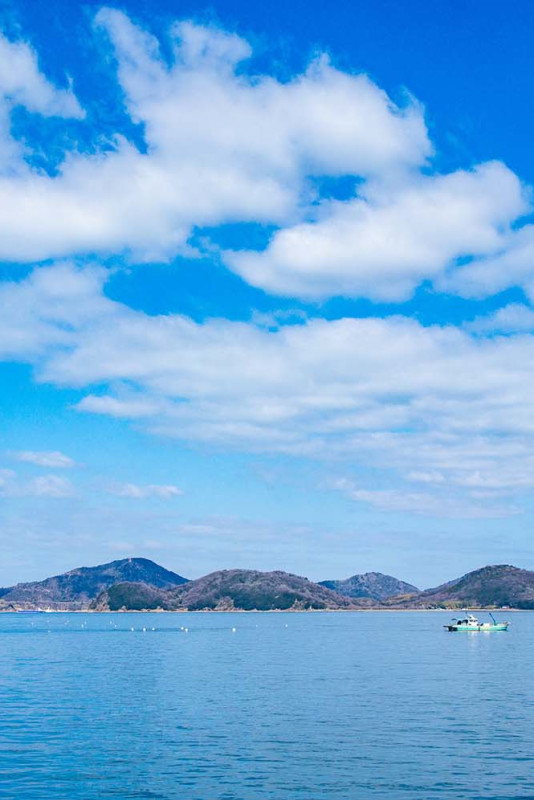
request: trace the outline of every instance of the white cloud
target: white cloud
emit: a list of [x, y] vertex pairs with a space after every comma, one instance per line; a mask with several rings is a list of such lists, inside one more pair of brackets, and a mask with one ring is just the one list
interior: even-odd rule
[[30, 463], [43, 467], [52, 468], [71, 468], [77, 465], [75, 461], [68, 456], [58, 451], [16, 451], [9, 454], [18, 461]]
[[144, 485], [139, 485], [131, 483], [127, 483], [114, 486], [109, 489], [110, 493], [120, 497], [136, 499], [143, 499], [153, 497], [164, 499], [168, 499], [182, 495], [183, 491], [178, 487], [174, 485], [158, 485], [154, 484]]
[[486, 257], [474, 259], [458, 270], [441, 278], [436, 286], [441, 290], [455, 292], [462, 296], [477, 299], [496, 294], [510, 287], [517, 286], [522, 287], [530, 300], [534, 300], [534, 225], [527, 224], [507, 234], [501, 246], [497, 252]]
[[[225, 253], [226, 264], [254, 285], [278, 294], [317, 299], [335, 295], [363, 296], [390, 301], [404, 300], [425, 279], [459, 293], [489, 293], [516, 280], [532, 292], [533, 225], [511, 230], [531, 205], [517, 177], [499, 161], [441, 176], [428, 168], [432, 149], [420, 104], [407, 96], [403, 107], [396, 105], [368, 76], [337, 70], [324, 54], [315, 58], [304, 73], [283, 82], [268, 74], [255, 75], [247, 62], [253, 54], [249, 43], [232, 33], [182, 20], [170, 28], [171, 59], [162, 57], [157, 39], [133, 24], [123, 12], [105, 7], [96, 16], [96, 25], [105, 31], [114, 51], [126, 109], [133, 121], [142, 125], [146, 148], [140, 149], [119, 133], [92, 155], [69, 151], [53, 176], [29, 167], [9, 137], [10, 171], [0, 178], [0, 259], [28, 261], [90, 253], [124, 253], [135, 259], [167, 259], [179, 254], [195, 255], [191, 233], [230, 222], [258, 222], [279, 226], [266, 250]], [[54, 89], [39, 71], [35, 54], [27, 45], [0, 41], [0, 108], [21, 104], [42, 114], [82, 115], [72, 91]], [[325, 200], [311, 178], [353, 176], [357, 192], [345, 202]], [[214, 246], [204, 230], [205, 245], [212, 254]]]
[[[20, 144], [15, 141], [9, 133], [11, 109], [15, 106], [23, 106], [29, 111], [45, 116], [53, 116], [83, 118], [83, 111], [71, 90], [57, 89], [40, 72], [35, 52], [26, 42], [11, 42], [4, 36], [0, 34], [0, 172], [4, 170], [10, 175], [17, 166], [17, 160], [22, 158], [24, 150]], [[19, 163], [19, 169], [24, 164]]]
[[108, 32], [117, 57], [118, 75], [131, 119], [144, 125], [146, 153], [118, 135], [113, 149], [92, 156], [69, 153], [55, 177], [29, 171], [0, 180], [0, 258], [24, 261], [87, 252], [132, 252], [139, 258], [166, 258], [185, 251], [192, 228], [234, 221], [279, 223], [293, 218], [310, 195], [307, 176], [353, 174], [365, 177], [401, 172], [425, 162], [431, 150], [420, 107], [410, 100], [401, 110], [367, 76], [346, 74], [332, 67], [324, 56], [316, 59], [305, 73], [283, 83], [267, 75], [250, 75], [239, 63], [250, 56], [250, 46], [236, 35], [186, 22], [175, 25], [171, 33], [175, 61], [169, 67], [160, 55], [157, 40], [135, 26], [119, 11], [104, 8], [97, 16], [97, 23]]
[[73, 484], [66, 478], [52, 474], [42, 475], [28, 481], [21, 480], [14, 471], [1, 469], [0, 472], [0, 496], [15, 498], [34, 497], [67, 498], [75, 496], [76, 493]]
[[[113, 148], [90, 155], [68, 152], [54, 177], [32, 169], [10, 149], [10, 173], [0, 177], [0, 258], [27, 261], [92, 252], [126, 252], [139, 259], [169, 258], [179, 253], [193, 253], [189, 239], [195, 229], [230, 222], [253, 221], [281, 226], [264, 252], [226, 253], [226, 263], [254, 285], [276, 293], [316, 298], [342, 294], [397, 301], [406, 298], [423, 279], [434, 279], [460, 291], [492, 291], [515, 275], [530, 287], [532, 225], [512, 234], [509, 226], [530, 208], [516, 176], [498, 161], [446, 175], [427, 174], [432, 148], [420, 106], [410, 98], [402, 109], [365, 75], [339, 71], [322, 54], [302, 73], [285, 82], [242, 68], [252, 54], [251, 46], [240, 37], [216, 28], [181, 21], [171, 28], [172, 59], [170, 64], [161, 56], [158, 40], [134, 25], [122, 12], [107, 8], [97, 13], [96, 24], [107, 32], [117, 59], [118, 78], [130, 118], [144, 126], [146, 153], [117, 133]], [[72, 91], [54, 89], [39, 71], [35, 54], [27, 45], [0, 39], [0, 93], [6, 110], [19, 103], [42, 114], [82, 115]], [[323, 176], [352, 176], [358, 180], [358, 194], [344, 203], [321, 200], [308, 179]], [[474, 260], [456, 279], [453, 269], [458, 259]]]
[[394, 489], [384, 489], [380, 490], [361, 488], [346, 479], [341, 479], [334, 483], [334, 487], [346, 494], [351, 500], [369, 505], [382, 511], [405, 512], [429, 517], [486, 519], [512, 516], [518, 513], [518, 509], [510, 506], [506, 507], [477, 503], [470, 500], [436, 494]]
[[472, 322], [465, 325], [466, 329], [476, 333], [484, 334], [501, 333], [511, 333], [530, 332], [534, 331], [534, 310], [523, 304], [517, 303], [513, 303], [499, 309], [493, 313], [483, 316], [478, 317]]
[[275, 233], [267, 249], [262, 252], [235, 252], [226, 254], [226, 262], [250, 283], [272, 292], [284, 295], [323, 298], [334, 294], [369, 297], [380, 300], [398, 301], [407, 299], [422, 280], [438, 276], [460, 257], [496, 252], [506, 243], [505, 234], [510, 224], [527, 206], [517, 177], [498, 162], [479, 167], [471, 172], [459, 171], [445, 176], [419, 177], [392, 191], [374, 191], [344, 203], [325, 203], [317, 220], [298, 224]]
[[200, 166], [200, 156], [206, 158], [210, 167], [218, 170], [220, 157], [239, 171], [284, 180], [300, 171], [310, 174], [351, 174], [367, 176], [422, 163], [432, 151], [420, 108], [412, 102], [402, 111], [365, 75], [353, 75], [336, 70], [325, 55], [316, 58], [305, 73], [283, 83], [269, 76], [247, 74], [240, 65], [252, 55], [251, 45], [237, 36], [213, 27], [203, 27], [188, 21], [176, 23], [172, 30], [174, 62], [170, 68], [162, 61], [157, 40], [132, 25], [126, 16], [116, 10], [104, 9], [97, 15], [97, 22], [106, 28], [114, 45], [119, 67], [119, 80], [125, 92], [128, 108], [134, 119], [148, 123], [147, 142], [176, 157], [182, 152], [182, 167], [189, 160]]
[[39, 497], [62, 498], [71, 497], [75, 495], [75, 491], [71, 482], [67, 479], [63, 477], [54, 475], [44, 475], [36, 478], [28, 484], [24, 492], [25, 494], [32, 495]]
[[445, 482], [445, 476], [440, 472], [435, 470], [430, 472], [413, 471], [409, 472], [406, 477], [409, 481], [426, 484], [441, 484]]
[[68, 345], [74, 343], [74, 331], [89, 323], [90, 319], [101, 319], [112, 308], [101, 295], [100, 288], [104, 273], [97, 269], [79, 271], [67, 263], [56, 268], [37, 270], [21, 283], [7, 282], [0, 285], [0, 358], [7, 360], [14, 358], [27, 358], [34, 359], [56, 347]]
[[83, 116], [83, 112], [72, 91], [55, 88], [40, 72], [36, 54], [26, 42], [11, 42], [4, 36], [0, 35], [0, 93], [6, 101], [14, 105], [21, 105], [32, 111], [46, 116], [79, 117]]
[[[162, 436], [254, 451], [290, 453], [324, 459], [342, 458], [418, 480], [425, 474], [428, 483], [438, 482], [463, 490], [487, 489], [508, 494], [534, 487], [534, 421], [532, 416], [534, 336], [522, 334], [488, 338], [451, 327], [425, 327], [407, 318], [314, 320], [298, 325], [281, 325], [275, 329], [217, 319], [200, 324], [180, 315], [150, 316], [104, 298], [101, 288], [102, 272], [63, 265], [40, 269], [18, 284], [0, 286], [0, 308], [4, 297], [16, 290], [18, 307], [24, 310], [25, 335], [14, 339], [11, 327], [0, 324], [0, 352], [6, 337], [11, 356], [34, 363], [38, 379], [86, 391], [78, 410], [127, 418]], [[39, 341], [39, 347], [28, 347], [28, 342]]]
[[8, 483], [15, 475], [14, 471], [7, 469], [0, 469], [0, 494], [4, 488]]

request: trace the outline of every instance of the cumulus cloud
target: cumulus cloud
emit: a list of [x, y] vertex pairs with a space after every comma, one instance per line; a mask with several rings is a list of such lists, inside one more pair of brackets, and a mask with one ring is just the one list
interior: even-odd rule
[[[113, 49], [127, 113], [144, 131], [144, 149], [117, 134], [112, 147], [92, 155], [69, 152], [53, 176], [32, 168], [9, 133], [8, 114], [18, 104], [39, 115], [83, 116], [72, 90], [53, 87], [39, 70], [36, 55], [27, 44], [0, 39], [0, 121], [11, 170], [3, 172], [0, 151], [0, 258], [25, 261], [78, 253], [127, 253], [134, 259], [168, 258], [192, 250], [191, 232], [224, 223], [254, 221], [277, 226], [265, 251], [224, 252], [225, 263], [249, 282], [272, 293], [316, 299], [338, 294], [392, 301], [405, 300], [421, 281], [432, 279], [437, 287], [478, 298], [515, 284], [533, 297], [534, 226], [517, 222], [530, 209], [528, 193], [514, 174], [498, 161], [440, 176], [431, 170], [432, 149], [420, 104], [410, 99], [397, 106], [371, 79], [336, 69], [325, 55], [317, 57], [304, 72], [283, 82], [270, 75], [255, 75], [247, 62], [254, 53], [245, 39], [219, 29], [180, 21], [170, 31], [171, 57], [162, 58], [158, 41], [117, 10], [104, 9], [96, 16]], [[396, 489], [357, 487], [359, 503], [431, 513], [440, 486], [462, 493], [467, 516], [477, 493], [508, 494], [534, 487], [534, 424], [531, 413], [534, 312], [526, 305], [513, 304], [461, 329], [445, 326], [425, 327], [407, 318], [320, 320], [253, 319], [246, 323], [213, 318], [202, 324], [180, 315], [149, 316], [104, 296], [105, 269], [64, 262], [32, 271], [24, 280], [0, 284], [0, 358], [33, 364], [37, 379], [83, 391], [77, 410], [128, 419], [159, 435], [244, 449], [354, 460], [364, 465], [394, 470], [413, 487], [399, 497]], [[23, 485], [2, 472], [1, 490], [67, 498], [75, 490], [68, 481], [52, 474]], [[176, 486], [124, 484], [111, 489], [125, 497], [174, 497], [181, 491]], [[322, 197], [320, 177], [353, 177], [354, 195], [343, 201]], [[73, 466], [72, 459], [58, 452], [21, 451], [17, 459], [52, 469]], [[413, 492], [414, 482], [428, 488]]]
[[534, 301], [534, 225], [527, 224], [508, 233], [498, 251], [485, 257], [475, 258], [451, 274], [442, 276], [436, 286], [442, 290], [456, 293], [465, 297], [478, 299], [496, 294], [510, 287], [518, 286], [522, 288], [530, 301]]
[[[10, 170], [0, 177], [0, 259], [28, 261], [87, 253], [125, 253], [136, 259], [167, 259], [179, 254], [195, 254], [192, 233], [231, 222], [260, 222], [278, 227], [265, 251], [225, 252], [225, 263], [252, 284], [274, 293], [315, 299], [339, 294], [395, 301], [405, 299], [422, 280], [432, 280], [454, 292], [477, 294], [491, 293], [515, 280], [531, 292], [533, 225], [517, 226], [518, 218], [530, 210], [529, 200], [517, 177], [499, 161], [443, 175], [428, 170], [432, 149], [421, 106], [410, 97], [399, 107], [368, 76], [337, 70], [325, 54], [317, 56], [303, 73], [282, 82], [269, 74], [255, 75], [249, 65], [253, 50], [244, 39], [226, 31], [181, 20], [170, 29], [171, 59], [162, 57], [159, 42], [117, 9], [103, 8], [96, 16], [96, 26], [105, 31], [116, 58], [117, 74], [127, 113], [143, 129], [145, 141], [142, 149], [118, 132], [102, 149], [88, 155], [70, 150], [53, 176], [27, 166], [19, 145], [6, 133], [3, 139]], [[28, 45], [0, 39], [0, 117], [17, 104], [41, 114], [79, 117], [83, 114], [72, 91], [54, 88], [39, 71], [36, 55]], [[349, 176], [358, 188], [345, 202], [327, 200], [311, 179]]]
[[370, 297], [377, 300], [398, 301], [407, 299], [422, 280], [439, 276], [459, 258], [496, 252], [504, 246], [510, 224], [527, 206], [518, 178], [500, 163], [485, 164], [471, 172], [459, 171], [445, 176], [421, 177], [393, 191], [374, 191], [344, 203], [336, 202], [324, 204], [318, 220], [299, 224], [276, 232], [264, 252], [231, 252], [226, 254], [226, 262], [250, 283], [268, 291], [284, 295], [323, 298], [335, 294]]
[[120, 497], [136, 499], [143, 499], [153, 497], [164, 499], [168, 499], [182, 495], [183, 491], [178, 487], [174, 485], [160, 485], [154, 484], [140, 485], [129, 483], [115, 485], [109, 489], [110, 493]]
[[68, 456], [58, 451], [15, 451], [10, 454], [12, 458], [22, 462], [32, 463], [38, 466], [50, 468], [71, 468], [77, 465], [75, 461]]
[[173, 62], [169, 67], [160, 54], [158, 42], [117, 10], [101, 9], [96, 23], [107, 32], [116, 55], [119, 80], [129, 115], [144, 126], [146, 150], [142, 151], [122, 136], [115, 137], [115, 148], [89, 156], [70, 152], [54, 177], [31, 171], [0, 180], [0, 258], [28, 260], [85, 252], [129, 251], [140, 258], [167, 258], [185, 250], [193, 227], [236, 221], [256, 221], [280, 224], [294, 216], [309, 193], [308, 176], [353, 174], [364, 177], [402, 171], [425, 162], [431, 150], [421, 110], [414, 101], [399, 109], [367, 76], [346, 74], [334, 68], [325, 57], [318, 57], [305, 72], [284, 83], [268, 75], [253, 75], [242, 69], [241, 62], [252, 54], [249, 44], [233, 34], [183, 21], [172, 28]]
[[24, 282], [3, 282], [0, 289], [0, 358], [7, 360], [26, 357], [34, 359], [54, 348], [72, 342], [74, 328], [79, 328], [93, 319], [100, 319], [110, 307], [99, 291], [105, 273], [97, 269], [80, 271], [68, 264], [63, 264], [54, 269], [35, 270]]
[[30, 45], [22, 41], [16, 42], [10, 41], [0, 33], [0, 172], [13, 173], [14, 169], [23, 167], [22, 157], [24, 153], [23, 147], [13, 139], [9, 132], [11, 109], [16, 106], [23, 106], [29, 111], [45, 116], [54, 116], [79, 118], [83, 117], [83, 112], [73, 92], [69, 89], [59, 89], [53, 86], [39, 70], [37, 55]]
[[[404, 300], [424, 279], [461, 294], [489, 294], [515, 280], [532, 292], [533, 225], [517, 225], [530, 206], [528, 195], [517, 177], [500, 161], [442, 175], [429, 169], [432, 149], [421, 106], [407, 95], [403, 106], [395, 104], [368, 76], [338, 70], [325, 54], [318, 55], [304, 72], [284, 81], [268, 74], [253, 74], [249, 42], [220, 28], [180, 21], [169, 31], [170, 58], [163, 58], [159, 41], [116, 9], [104, 8], [96, 16], [96, 26], [104, 31], [114, 55], [126, 111], [144, 133], [143, 148], [119, 132], [91, 154], [68, 151], [54, 176], [29, 167], [18, 144], [7, 133], [3, 140], [9, 151], [9, 171], [0, 176], [0, 259], [28, 261], [90, 253], [122, 253], [139, 260], [169, 259], [179, 254], [197, 254], [205, 244], [212, 254], [216, 242], [207, 231], [226, 223], [255, 222], [277, 227], [265, 251], [224, 252], [225, 263], [251, 284], [277, 294], [319, 299], [334, 295], [362, 296], [389, 301]], [[42, 114], [79, 117], [83, 114], [71, 90], [55, 89], [39, 71], [36, 55], [27, 45], [0, 39], [0, 116], [17, 104]], [[354, 194], [343, 202], [325, 198], [316, 179], [350, 177], [356, 186]]]
[[[251, 324], [214, 319], [201, 324], [181, 315], [150, 316], [104, 297], [101, 272], [63, 264], [38, 270], [16, 286], [21, 307], [32, 311], [26, 315], [27, 337], [21, 339], [19, 357], [35, 365], [37, 379], [85, 391], [78, 410], [129, 419], [162, 436], [248, 450], [303, 455], [323, 459], [341, 458], [414, 479], [470, 490], [512, 493], [534, 487], [534, 424], [531, 411], [534, 381], [529, 365], [534, 357], [534, 336], [526, 334], [488, 337], [448, 326], [425, 327], [408, 318], [314, 320], [270, 329]], [[27, 348], [37, 329], [47, 347]], [[0, 326], [0, 352], [4, 334], [14, 358], [13, 337]], [[3, 293], [14, 290], [9, 282], [0, 288], [0, 306]], [[69, 302], [59, 302], [67, 285]], [[80, 308], [92, 308], [92, 315], [81, 313]]]
[[534, 331], [534, 310], [526, 305], [519, 303], [511, 303], [490, 314], [478, 317], [471, 322], [466, 324], [465, 328], [475, 333], [485, 334], [500, 333], [504, 334], [508, 333], [529, 332]]
[[0, 93], [6, 101], [14, 105], [22, 105], [30, 111], [48, 116], [77, 117], [83, 116], [83, 112], [76, 98], [71, 90], [56, 89], [40, 72], [35, 51], [25, 42], [11, 42], [4, 36], [0, 34]]

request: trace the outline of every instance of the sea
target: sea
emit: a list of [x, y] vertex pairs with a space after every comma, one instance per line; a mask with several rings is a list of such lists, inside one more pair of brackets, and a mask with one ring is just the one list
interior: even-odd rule
[[296, 613], [92, 613], [0, 614], [0, 797], [4, 800], [349, 800], [505, 800], [534, 798], [534, 612], [505, 612], [512, 624], [506, 633], [447, 633], [443, 628], [451, 614], [442, 612]]

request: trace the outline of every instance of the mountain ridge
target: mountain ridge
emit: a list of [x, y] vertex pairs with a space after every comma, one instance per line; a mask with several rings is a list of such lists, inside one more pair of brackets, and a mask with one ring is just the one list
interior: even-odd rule
[[343, 580], [332, 580], [320, 581], [319, 584], [350, 598], [369, 598], [378, 602], [397, 595], [420, 593], [419, 589], [413, 585], [400, 580], [392, 576], [377, 572], [368, 572], [361, 574], [357, 574]]
[[383, 602], [385, 606], [401, 608], [440, 608], [509, 607], [527, 609], [534, 609], [534, 571], [525, 570], [511, 565], [489, 565], [467, 573], [459, 578], [413, 595], [403, 597], [391, 598]]
[[107, 587], [120, 582], [129, 580], [149, 583], [159, 588], [169, 587], [186, 583], [187, 579], [163, 567], [148, 559], [131, 557], [110, 562], [92, 567], [80, 567], [40, 581], [21, 583], [2, 591], [0, 595], [0, 606], [13, 605], [24, 607], [44, 606], [51, 608], [76, 610], [83, 607], [87, 607], [94, 598]]
[[349, 599], [303, 577], [280, 571], [265, 572], [237, 569], [216, 571], [186, 584], [166, 590], [153, 591], [153, 587], [128, 583], [115, 585], [104, 591], [93, 603], [94, 610], [119, 610], [123, 608], [137, 610], [143, 608], [169, 610], [187, 610], [191, 611], [210, 610], [226, 611], [235, 610], [249, 611], [300, 610], [334, 610], [349, 609], [354, 607]]
[[[380, 609], [491, 608], [506, 607], [534, 609], [534, 572], [506, 564], [485, 566], [436, 587], [420, 591], [410, 584], [380, 573], [364, 573], [345, 580], [314, 582], [304, 577], [281, 571], [262, 572], [255, 570], [220, 570], [191, 581], [146, 558], [126, 558], [93, 567], [82, 567], [46, 579], [0, 589], [0, 611], [45, 608], [55, 610], [120, 609], [163, 608], [169, 610], [285, 610], [316, 609], [331, 610]], [[390, 594], [399, 588], [402, 594]]]

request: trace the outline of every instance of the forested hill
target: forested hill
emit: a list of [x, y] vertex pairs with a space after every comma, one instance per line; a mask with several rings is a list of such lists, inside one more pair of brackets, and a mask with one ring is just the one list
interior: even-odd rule
[[95, 609], [106, 610], [153, 608], [199, 610], [247, 610], [328, 609], [336, 610], [352, 608], [352, 604], [349, 599], [305, 578], [280, 571], [262, 572], [251, 570], [221, 570], [181, 586], [165, 591], [157, 591], [150, 587], [130, 583], [114, 586], [103, 592], [93, 605]]
[[128, 558], [93, 567], [81, 567], [39, 582], [21, 583], [7, 590], [3, 590], [0, 599], [0, 607], [9, 607], [13, 605], [18, 607], [69, 608], [84, 608], [104, 590], [114, 584], [127, 581], [146, 583], [159, 588], [168, 588], [186, 583], [187, 579], [162, 567], [149, 559], [141, 558]]
[[428, 608], [438, 607], [449, 608], [508, 607], [534, 609], [534, 572], [507, 565], [495, 565], [481, 568], [448, 583], [407, 597], [388, 599], [385, 603], [391, 607]]
[[534, 609], [534, 572], [507, 565], [486, 566], [435, 588], [419, 591], [412, 585], [380, 573], [364, 573], [345, 580], [314, 583], [306, 578], [281, 571], [264, 572], [239, 569], [218, 571], [191, 581], [147, 559], [141, 558], [128, 558], [93, 567], [83, 567], [38, 582], [24, 583], [0, 591], [0, 610], [36, 609], [79, 610], [90, 608], [105, 610], [127, 609], [210, 610], [277, 610], [298, 609], [335, 610], [365, 608], [399, 609], [414, 608], [447, 608], [508, 607]]
[[345, 596], [352, 598], [369, 598], [378, 602], [397, 595], [411, 594], [420, 592], [417, 587], [391, 576], [376, 572], [369, 572], [362, 574], [357, 574], [345, 580], [333, 580], [321, 581], [320, 585], [324, 586]]

